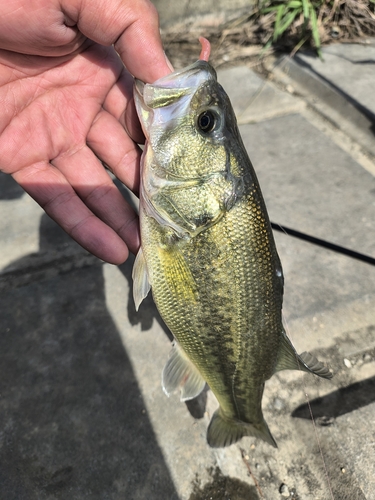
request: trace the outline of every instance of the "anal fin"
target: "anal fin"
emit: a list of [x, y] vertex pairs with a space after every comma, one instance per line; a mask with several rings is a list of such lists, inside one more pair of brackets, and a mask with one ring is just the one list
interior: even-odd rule
[[296, 370], [300, 370], [311, 373], [323, 378], [331, 379], [333, 375], [331, 371], [326, 366], [310, 353], [304, 352], [300, 355], [298, 355], [289, 339], [283, 331], [282, 340], [278, 361], [275, 370], [275, 372], [288, 369]]
[[179, 388], [181, 391], [181, 401], [191, 400], [200, 394], [204, 388], [205, 382], [200, 373], [184, 352], [177, 342], [175, 342], [162, 374], [162, 385], [164, 391], [168, 396]]

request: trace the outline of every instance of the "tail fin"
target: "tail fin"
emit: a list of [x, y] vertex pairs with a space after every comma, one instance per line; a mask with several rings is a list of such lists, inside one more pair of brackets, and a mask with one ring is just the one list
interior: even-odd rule
[[210, 446], [215, 448], [228, 446], [238, 441], [245, 436], [253, 436], [262, 439], [277, 449], [277, 445], [264, 419], [260, 424], [252, 424], [224, 417], [220, 408], [214, 413], [207, 431], [207, 441]]

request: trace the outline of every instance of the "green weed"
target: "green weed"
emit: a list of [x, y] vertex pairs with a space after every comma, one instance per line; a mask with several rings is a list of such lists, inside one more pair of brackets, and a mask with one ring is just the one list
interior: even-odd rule
[[299, 50], [304, 43], [308, 42], [314, 47], [321, 58], [321, 43], [319, 31], [319, 25], [318, 16], [323, 4], [334, 3], [334, 0], [330, 2], [323, 0], [261, 0], [258, 3], [258, 11], [260, 16], [274, 13], [275, 17], [273, 27], [273, 31], [267, 44], [269, 46], [279, 40], [286, 33], [293, 23], [298, 22], [300, 35], [293, 52]]

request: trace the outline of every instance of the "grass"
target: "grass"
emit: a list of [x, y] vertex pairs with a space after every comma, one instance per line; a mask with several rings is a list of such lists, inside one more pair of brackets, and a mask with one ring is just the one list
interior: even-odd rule
[[263, 1], [259, 7], [259, 15], [261, 16], [270, 13], [275, 13], [275, 18], [272, 35], [266, 45], [267, 47], [276, 42], [281, 38], [298, 18], [302, 20], [302, 25], [300, 35], [300, 39], [295, 47], [294, 52], [298, 50], [311, 38], [320, 57], [321, 57], [321, 46], [317, 14], [325, 1], [317, 1], [313, 2], [309, 0], [292, 0], [286, 1], [281, 0], [277, 1]]
[[266, 44], [267, 48], [286, 38], [294, 44], [292, 54], [296, 52], [305, 44], [315, 49], [320, 57], [322, 41], [327, 42], [329, 38], [333, 39], [342, 37], [355, 38], [375, 34], [375, 17], [374, 12], [375, 0], [258, 0], [257, 14], [260, 18], [271, 14], [273, 24], [269, 39]]
[[162, 31], [162, 36], [168, 55], [176, 67], [182, 67], [190, 62], [200, 50], [198, 38], [203, 35], [209, 39], [212, 45], [211, 62], [217, 67], [244, 62], [258, 64], [260, 55], [276, 52], [294, 54], [303, 47], [315, 50], [321, 56], [321, 47], [336, 42], [362, 42], [367, 37], [375, 37], [375, 0], [257, 0], [257, 4], [252, 3], [251, 8], [232, 13], [223, 18], [217, 13], [190, 17], [186, 16], [175, 24]]

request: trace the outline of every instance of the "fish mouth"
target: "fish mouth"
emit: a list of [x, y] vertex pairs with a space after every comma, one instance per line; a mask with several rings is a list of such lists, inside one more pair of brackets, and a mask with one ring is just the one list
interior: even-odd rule
[[197, 80], [203, 80], [212, 79], [217, 80], [217, 75], [215, 70], [208, 61], [198, 60], [196, 62], [185, 68], [176, 71], [161, 78], [152, 84], [153, 86], [165, 88], [182, 88], [190, 86], [195, 87], [197, 86]]
[[143, 101], [143, 96], [145, 85], [146, 84], [142, 81], [138, 79], [135, 79], [134, 82], [134, 92], [138, 99], [142, 99], [140, 100]]
[[142, 81], [138, 79], [134, 79], [133, 92], [134, 102], [139, 120], [141, 125], [141, 127], [147, 141], [149, 140], [148, 123], [150, 118], [149, 114], [149, 110], [145, 103], [144, 96], [144, 92], [146, 84]]
[[[167, 107], [171, 112], [164, 114], [164, 121], [170, 121], [183, 114], [189, 102], [199, 87], [209, 82], [216, 83], [217, 79], [216, 71], [209, 63], [203, 60], [199, 60], [188, 67], [178, 70], [159, 79], [152, 84], [145, 83], [135, 78], [134, 85], [134, 100], [141, 125], [147, 141], [149, 137], [149, 128], [152, 122], [155, 112], [160, 118], [159, 109]], [[180, 102], [180, 107], [170, 106], [178, 101]]]
[[140, 80], [135, 79], [134, 90], [137, 97], [141, 102], [145, 103], [145, 89], [185, 89], [189, 88], [192, 89], [196, 88], [205, 81], [209, 80], [213, 80], [217, 81], [217, 75], [215, 69], [207, 62], [203, 60], [199, 60], [187, 67], [169, 74], [159, 79], [151, 84], [146, 84]]

